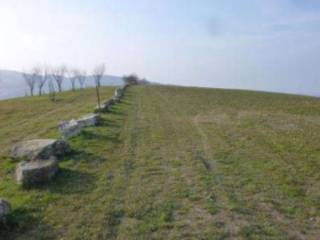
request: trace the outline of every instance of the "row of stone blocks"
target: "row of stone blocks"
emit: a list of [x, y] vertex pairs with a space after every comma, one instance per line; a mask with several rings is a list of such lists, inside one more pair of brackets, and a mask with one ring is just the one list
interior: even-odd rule
[[[26, 187], [46, 182], [50, 180], [55, 176], [59, 169], [59, 158], [62, 157], [71, 152], [70, 145], [65, 140], [47, 139], [36, 139], [22, 142], [14, 146], [11, 151], [11, 158], [15, 160], [24, 160], [19, 163], [16, 169], [16, 181], [24, 187]], [[71, 121], [59, 123], [59, 129], [64, 139], [79, 135], [83, 128], [96, 125], [99, 120], [99, 114], [89, 114], [77, 120], [72, 119]], [[114, 97], [103, 104], [103, 111], [109, 111], [114, 104], [120, 101], [123, 96], [124, 91], [127, 87], [127, 85], [116, 89]], [[10, 212], [11, 208], [10, 203], [3, 199], [0, 199], [0, 221]], [[99, 113], [101, 109], [99, 106]]]
[[[11, 158], [14, 160], [24, 160], [18, 164], [16, 170], [16, 181], [24, 187], [29, 187], [35, 184], [40, 184], [46, 182], [50, 180], [55, 176], [59, 169], [59, 163], [58, 158], [59, 158], [71, 152], [71, 148], [67, 142], [63, 140], [49, 139], [38, 139], [34, 140], [25, 141], [15, 145], [11, 150]], [[4, 220], [11, 210], [11, 206], [9, 202], [3, 199], [0, 199], [0, 222]]]
[[80, 134], [83, 129], [83, 128], [97, 125], [99, 121], [99, 115], [97, 114], [91, 114], [84, 116], [78, 120], [73, 119], [69, 121], [59, 123], [59, 130], [65, 140], [69, 138], [77, 135]]
[[[57, 172], [59, 168], [58, 158], [63, 157], [71, 151], [70, 145], [65, 140], [47, 139], [36, 139], [22, 142], [14, 146], [11, 151], [11, 158], [17, 160], [25, 160], [18, 164], [16, 171], [16, 181], [24, 186], [29, 186], [33, 184], [40, 183], [50, 180]], [[87, 115], [77, 120], [73, 120], [66, 122], [60, 124], [59, 129], [65, 139], [78, 135], [84, 127], [95, 126], [98, 122], [100, 117], [96, 114], [90, 114], [92, 115]]]
[[95, 109], [95, 113], [105, 112], [109, 112], [114, 105], [119, 102], [120, 102], [124, 95], [124, 92], [128, 85], [124, 85], [124, 86], [117, 88], [116, 89], [113, 97], [110, 99], [101, 104], [101, 106], [97, 106]]
[[57, 172], [59, 168], [59, 163], [58, 159], [62, 157], [71, 152], [70, 146], [67, 142], [63, 140], [49, 139], [36, 139], [22, 142], [13, 147], [11, 151], [11, 158], [15, 160], [24, 160], [18, 164], [16, 170], [16, 178], [17, 182], [23, 186], [29, 186], [40, 183], [45, 182], [51, 179]]
[[[20, 142], [11, 148], [11, 158], [14, 160], [23, 160], [17, 165], [16, 172], [16, 181], [24, 187], [29, 187], [35, 184], [41, 184], [50, 181], [57, 173], [59, 169], [59, 158], [60, 158], [71, 152], [70, 145], [65, 140], [49, 139], [37, 139]], [[59, 129], [65, 139], [79, 134], [84, 127], [93, 126], [97, 124], [99, 119], [97, 114], [90, 114], [92, 115], [87, 115], [77, 120], [73, 120], [60, 124]], [[4, 219], [6, 215], [10, 213], [11, 206], [9, 202], [0, 198], [0, 222]]]

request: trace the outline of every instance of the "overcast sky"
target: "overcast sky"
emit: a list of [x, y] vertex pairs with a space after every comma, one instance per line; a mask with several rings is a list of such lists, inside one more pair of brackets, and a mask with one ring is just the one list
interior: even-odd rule
[[153, 81], [173, 84], [268, 90], [320, 95], [320, 0], [140, 0], [0, 0], [0, 68], [18, 70], [27, 69], [36, 64], [58, 64], [65, 63], [74, 67], [90, 69], [96, 64], [106, 62], [108, 74], [121, 75], [134, 72]]

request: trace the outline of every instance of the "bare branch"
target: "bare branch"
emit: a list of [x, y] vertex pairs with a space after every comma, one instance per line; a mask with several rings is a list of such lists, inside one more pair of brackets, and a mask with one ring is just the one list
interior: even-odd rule
[[79, 75], [79, 71], [75, 69], [68, 71], [68, 77], [70, 81], [71, 85], [72, 92], [73, 91], [77, 90], [76, 89], [76, 85], [77, 77]]
[[84, 86], [84, 85], [86, 78], [86, 71], [81, 71], [77, 69], [74, 69], [72, 72], [72, 76], [75, 82], [77, 79], [79, 83], [81, 90]]
[[41, 96], [43, 93], [43, 88], [45, 84], [50, 77], [50, 71], [48, 67], [42, 67], [44, 68], [39, 67], [35, 67], [34, 70], [37, 74], [37, 83], [39, 92], [39, 96]]
[[53, 82], [53, 81], [51, 78], [48, 83], [49, 98], [51, 101], [55, 101], [56, 99], [56, 93], [55, 88]]
[[34, 89], [38, 81], [40, 73], [41, 73], [41, 69], [39, 67], [35, 67], [29, 72], [31, 73], [23, 73], [23, 77], [25, 80], [25, 81], [28, 86], [30, 91], [30, 95], [33, 96], [34, 96]]
[[32, 77], [32, 75], [27, 73], [23, 73], [23, 77], [26, 83], [29, 88], [30, 92], [31, 97], [32, 96], [34, 95], [34, 91], [36, 80], [36, 79]]
[[105, 66], [106, 65], [102, 64], [98, 66], [94, 69], [93, 73], [93, 77], [95, 81], [96, 87], [96, 92], [98, 104], [99, 109], [101, 108], [100, 99], [100, 89], [99, 89], [101, 85], [101, 80], [104, 75], [105, 71]]
[[105, 66], [106, 65], [102, 64], [98, 66], [94, 69], [93, 74], [93, 75], [95, 82], [96, 86], [99, 87], [101, 86], [101, 80], [104, 75], [105, 71]]
[[67, 72], [67, 67], [64, 65], [61, 66], [56, 68], [52, 70], [51, 74], [55, 81], [58, 87], [58, 91], [61, 92], [62, 92], [62, 85], [65, 78], [65, 76]]
[[87, 78], [87, 74], [86, 71], [82, 71], [78, 77], [78, 79], [81, 89], [85, 88], [84, 87], [85, 82]]

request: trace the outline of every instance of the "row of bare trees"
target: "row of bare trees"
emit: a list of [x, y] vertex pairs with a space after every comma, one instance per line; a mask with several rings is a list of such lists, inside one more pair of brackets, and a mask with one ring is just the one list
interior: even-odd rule
[[[28, 73], [23, 73], [23, 76], [29, 88], [31, 96], [34, 96], [34, 92], [36, 87], [38, 87], [38, 93], [40, 97], [43, 93], [43, 89], [46, 83], [48, 83], [48, 96], [51, 101], [55, 101], [56, 97], [56, 89], [54, 83], [55, 82], [59, 92], [63, 92], [63, 84], [66, 79], [70, 80], [72, 92], [76, 90], [76, 83], [78, 82], [80, 86], [80, 89], [83, 89], [85, 85], [85, 81], [87, 80], [87, 75], [86, 71], [82, 71], [77, 69], [69, 70], [65, 65], [56, 68], [42, 67], [35, 67]], [[104, 75], [105, 71], [105, 66], [106, 65], [102, 64], [95, 67], [92, 73], [96, 89], [97, 100], [99, 109], [101, 105], [100, 94], [101, 81]]]
[[[75, 91], [77, 87], [77, 82], [82, 90], [84, 88], [87, 77], [87, 72], [83, 70], [75, 69], [70, 70], [64, 65], [54, 68], [37, 66], [33, 68], [27, 73], [23, 73], [23, 77], [29, 89], [31, 97], [35, 95], [35, 90], [38, 89], [38, 95], [41, 96], [44, 92], [44, 87], [47, 82], [49, 91], [55, 90], [55, 84], [58, 92], [63, 92], [63, 84], [66, 80], [70, 81], [72, 91]], [[101, 85], [101, 78], [103, 77], [105, 70], [105, 65], [104, 64], [97, 66], [94, 70], [92, 74], [98, 89]]]

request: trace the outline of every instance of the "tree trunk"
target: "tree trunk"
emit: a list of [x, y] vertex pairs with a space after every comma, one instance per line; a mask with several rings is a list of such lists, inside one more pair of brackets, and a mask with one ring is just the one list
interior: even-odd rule
[[100, 87], [96, 86], [96, 92], [98, 103], [98, 108], [100, 109], [101, 108], [100, 103], [100, 95], [99, 88]]

